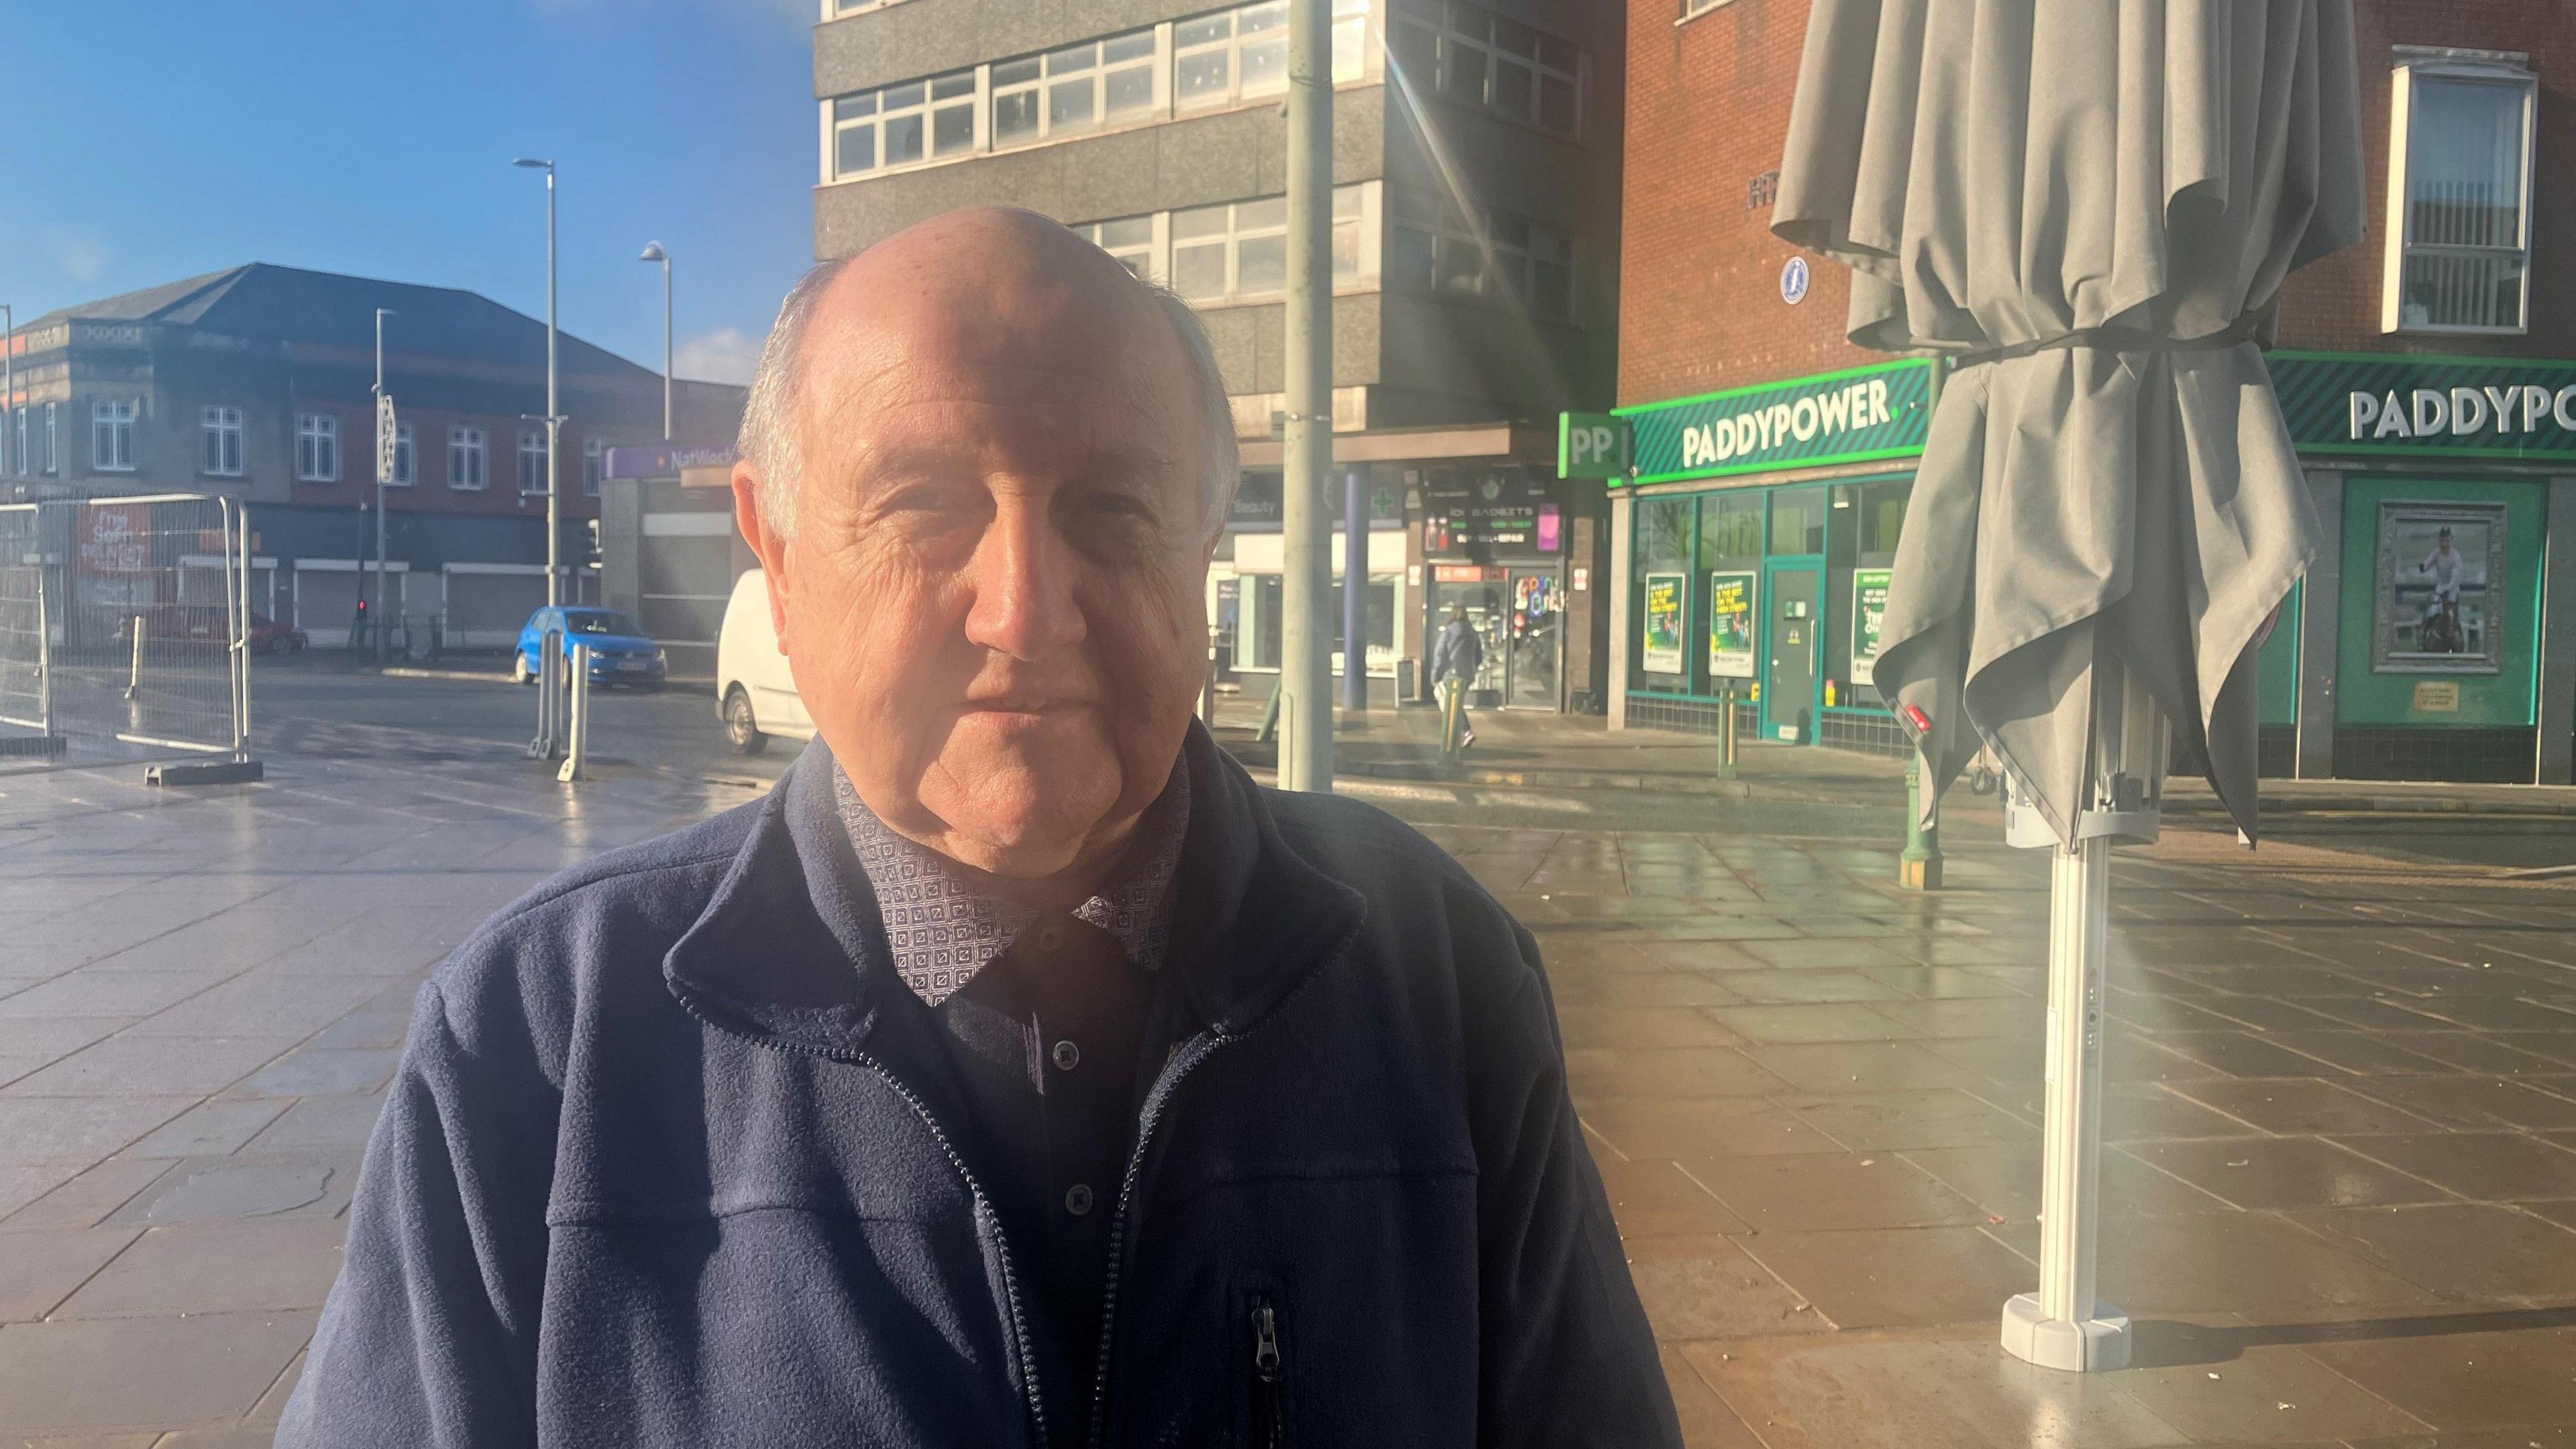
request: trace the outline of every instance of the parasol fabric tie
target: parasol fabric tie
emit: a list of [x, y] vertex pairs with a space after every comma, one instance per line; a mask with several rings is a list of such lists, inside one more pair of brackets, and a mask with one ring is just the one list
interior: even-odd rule
[[2085, 329], [1994, 348], [1956, 354], [1952, 359], [1955, 370], [2030, 356], [2046, 351], [2090, 348], [2114, 352], [2159, 353], [2219, 351], [2262, 339], [2273, 320], [2270, 312], [2248, 313], [2221, 331], [2190, 338], [2177, 338], [2136, 328], [2112, 326]]

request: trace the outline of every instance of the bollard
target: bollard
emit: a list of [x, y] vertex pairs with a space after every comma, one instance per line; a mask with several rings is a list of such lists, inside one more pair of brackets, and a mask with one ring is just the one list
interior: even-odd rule
[[1736, 685], [1731, 680], [1724, 686], [1721, 719], [1721, 771], [1730, 778], [1736, 773], [1738, 762], [1738, 729], [1739, 721]]
[[1907, 803], [1907, 840], [1900, 858], [1899, 882], [1902, 888], [1927, 891], [1941, 888], [1943, 857], [1938, 844], [1937, 802], [1927, 801], [1925, 771], [1919, 749], [1910, 757], [1906, 773]]
[[1209, 629], [1208, 657], [1200, 697], [1198, 714], [1203, 725], [1212, 730], [1215, 726], [1219, 664], [1218, 652], [1221, 631], [1212, 625]]
[[570, 783], [587, 778], [591, 689], [591, 673], [592, 645], [580, 644], [573, 647], [570, 668], [568, 748], [558, 773], [559, 782]]
[[146, 616], [139, 614], [133, 616], [131, 661], [129, 682], [123, 697], [129, 702], [139, 697], [141, 676], [143, 671], [147, 623]]

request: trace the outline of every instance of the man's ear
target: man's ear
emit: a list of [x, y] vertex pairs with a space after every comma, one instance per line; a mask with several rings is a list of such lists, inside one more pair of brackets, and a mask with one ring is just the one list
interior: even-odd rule
[[731, 474], [737, 525], [743, 537], [760, 561], [766, 576], [775, 637], [782, 652], [787, 648], [788, 632], [786, 604], [792, 584], [789, 574], [787, 539], [769, 524], [762, 511], [760, 478], [748, 460], [736, 462]]

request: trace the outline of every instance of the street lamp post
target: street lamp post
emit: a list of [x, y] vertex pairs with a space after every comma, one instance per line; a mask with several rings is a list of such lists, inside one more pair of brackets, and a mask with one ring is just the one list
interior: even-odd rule
[[14, 363], [15, 345], [13, 304], [0, 303], [0, 462], [7, 462], [13, 465], [0, 470], [22, 476], [27, 473], [26, 449], [17, 430], [18, 403], [14, 386]]
[[657, 240], [649, 242], [641, 254], [640, 260], [661, 263], [665, 297], [665, 340], [663, 378], [663, 440], [668, 445], [673, 439], [673, 345], [672, 260], [666, 249]]
[[[376, 507], [376, 540], [374, 618], [375, 652], [379, 662], [385, 657], [388, 626], [386, 614], [387, 550], [387, 470], [384, 460], [389, 440], [378, 438], [375, 501]], [[375, 308], [375, 379], [373, 391], [377, 404], [377, 426], [384, 428], [384, 320], [395, 309]]]
[[560, 548], [559, 434], [558, 369], [556, 167], [552, 159], [516, 158], [516, 166], [544, 170], [547, 208], [547, 369], [545, 428], [547, 447], [546, 509], [547, 601], [549, 609], [561, 605]]

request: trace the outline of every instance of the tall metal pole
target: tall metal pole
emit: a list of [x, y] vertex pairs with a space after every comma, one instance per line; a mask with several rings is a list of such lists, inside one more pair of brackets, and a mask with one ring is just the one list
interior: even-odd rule
[[673, 316], [672, 261], [666, 250], [662, 262], [665, 297], [665, 341], [663, 379], [663, 440], [667, 444], [673, 440]]
[[1330, 566], [1324, 490], [1331, 451], [1330, 203], [1332, 148], [1329, 10], [1327, 0], [1290, 0], [1288, 121], [1286, 378], [1283, 489], [1284, 556], [1281, 740], [1277, 782], [1286, 789], [1328, 792], [1332, 789], [1333, 751], [1329, 639]]
[[18, 402], [14, 385], [14, 310], [12, 304], [0, 304], [0, 458], [13, 464], [6, 471], [22, 476], [27, 473], [26, 449], [17, 429]]
[[[376, 542], [374, 612], [375, 654], [380, 663], [385, 658], [388, 627], [386, 615], [387, 527], [387, 480], [383, 460], [385, 441], [379, 437], [376, 453]], [[377, 401], [377, 426], [382, 427], [384, 387], [384, 319], [392, 309], [375, 308], [375, 379], [373, 393]]]
[[556, 172], [551, 161], [546, 167], [547, 233], [547, 379], [546, 420], [547, 457], [546, 502], [548, 607], [561, 604], [559, 454], [558, 350]]
[[1351, 710], [1367, 709], [1366, 614], [1370, 544], [1365, 471], [1355, 467], [1345, 474], [1344, 527], [1343, 610], [1342, 634], [1344, 641], [1343, 704]]

